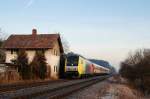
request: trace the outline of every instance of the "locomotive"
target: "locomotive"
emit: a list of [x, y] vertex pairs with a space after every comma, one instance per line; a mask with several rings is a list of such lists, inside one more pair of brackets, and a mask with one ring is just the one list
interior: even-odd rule
[[109, 74], [110, 72], [111, 71], [107, 68], [94, 63], [87, 59], [82, 56], [74, 54], [72, 55], [67, 56], [66, 60], [65, 61], [65, 76], [68, 77], [75, 77], [82, 78], [90, 76], [99, 75]]

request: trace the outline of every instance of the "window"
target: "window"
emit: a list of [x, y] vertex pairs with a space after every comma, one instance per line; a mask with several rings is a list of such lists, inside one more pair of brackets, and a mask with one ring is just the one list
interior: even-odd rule
[[55, 48], [54, 50], [54, 56], [55, 54]]
[[61, 55], [60, 54], [58, 49], [57, 52], [57, 56]]
[[56, 49], [56, 56], [59, 56], [59, 53]]
[[54, 55], [56, 55], [57, 57], [58, 53], [57, 50], [54, 49]]
[[57, 71], [57, 65], [56, 67], [56, 73]]
[[54, 66], [54, 72], [57, 72], [57, 66]]
[[13, 50], [11, 50], [11, 54], [13, 54]]
[[54, 73], [55, 71], [55, 65], [54, 67]]
[[57, 56], [60, 56], [60, 53], [58, 49], [57, 54]]
[[57, 50], [56, 52], [56, 57], [57, 55]]

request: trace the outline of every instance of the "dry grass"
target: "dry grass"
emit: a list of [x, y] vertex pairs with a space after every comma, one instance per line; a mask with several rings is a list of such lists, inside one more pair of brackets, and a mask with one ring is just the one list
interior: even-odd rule
[[[20, 76], [19, 77], [19, 73], [15, 71], [11, 71], [11, 72], [0, 73], [0, 84], [7, 84], [20, 83], [27, 83], [34, 82], [38, 82], [44, 81], [42, 80], [38, 78], [33, 79], [29, 80], [22, 80]], [[45, 81], [54, 80], [54, 79], [48, 78], [44, 80]], [[56, 80], [57, 79], [55, 79], [55, 80]]]
[[[115, 76], [108, 79], [108, 84], [107, 84], [104, 86], [103, 87], [99, 92], [99, 93], [101, 97], [100, 99], [143, 99], [143, 95], [138, 91], [129, 87], [126, 83], [127, 82], [123, 79], [119, 77], [121, 76]], [[124, 80], [125, 82], [125, 83], [123, 82]]]
[[[107, 94], [107, 92], [110, 88], [110, 84], [102, 84], [104, 85], [100, 88], [99, 93], [99, 97], [103, 97], [102, 96]], [[106, 83], [107, 83], [107, 82], [106, 81]]]
[[19, 74], [15, 71], [10, 71], [8, 72], [0, 73], [0, 84], [5, 83], [5, 84], [8, 83], [12, 83], [20, 81], [20, 77]]

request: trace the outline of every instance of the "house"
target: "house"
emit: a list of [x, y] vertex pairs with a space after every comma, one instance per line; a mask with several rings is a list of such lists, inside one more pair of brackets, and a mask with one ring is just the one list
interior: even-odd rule
[[60, 55], [64, 53], [61, 41], [60, 35], [58, 34], [37, 34], [37, 30], [35, 29], [33, 29], [31, 35], [11, 35], [4, 43], [2, 47], [5, 50], [6, 58], [5, 62], [8, 63], [12, 63], [12, 59], [13, 60], [17, 58], [17, 51], [20, 49], [25, 49], [28, 57], [29, 63], [31, 63], [35, 55], [35, 52], [39, 50], [43, 51], [45, 55], [46, 59], [46, 61], [50, 70], [49, 76], [53, 78], [58, 78], [59, 67], [60, 61]]

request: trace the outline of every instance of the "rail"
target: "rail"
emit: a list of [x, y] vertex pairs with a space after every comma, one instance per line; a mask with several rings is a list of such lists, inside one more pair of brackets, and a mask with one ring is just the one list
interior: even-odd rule
[[23, 98], [24, 99], [32, 98], [37, 99], [42, 99], [48, 97], [50, 98], [48, 99], [58, 98], [66, 95], [71, 93], [75, 91], [86, 87], [90, 85], [98, 82], [109, 77], [110, 76], [96, 76], [98, 77], [94, 77], [85, 79], [75, 80], [71, 80], [66, 82], [52, 83], [45, 85], [38, 86], [30, 88], [26, 88], [17, 90], [11, 91], [0, 93], [0, 99], [2, 98], [3, 99], [8, 99], [12, 98], [17, 99]]

